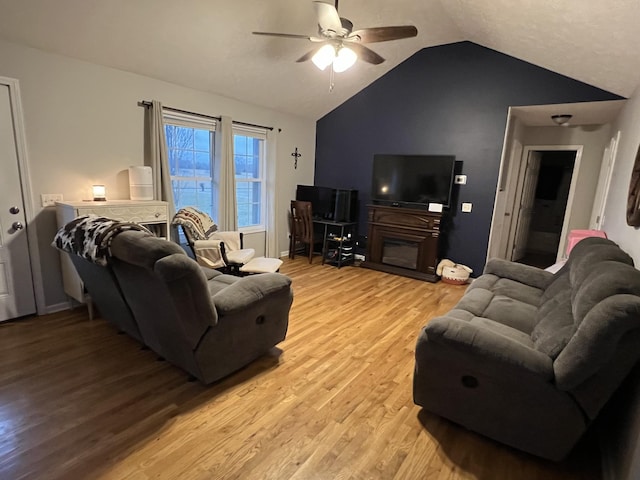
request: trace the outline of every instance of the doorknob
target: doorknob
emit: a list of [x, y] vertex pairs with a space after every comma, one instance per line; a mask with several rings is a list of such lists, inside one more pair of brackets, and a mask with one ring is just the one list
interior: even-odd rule
[[12, 206], [9, 210], [10, 213], [13, 214], [18, 214], [20, 211], [19, 207], [16, 206]]
[[23, 224], [20, 222], [15, 222], [12, 224], [12, 228], [17, 231], [18, 230], [20, 230], [24, 228]]

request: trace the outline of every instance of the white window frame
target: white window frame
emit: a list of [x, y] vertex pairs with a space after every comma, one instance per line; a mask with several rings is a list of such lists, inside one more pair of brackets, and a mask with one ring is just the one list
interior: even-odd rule
[[212, 139], [211, 144], [211, 177], [203, 177], [191, 176], [187, 177], [174, 175], [170, 176], [171, 181], [204, 181], [211, 183], [212, 191], [212, 205], [214, 221], [218, 222], [216, 218], [220, 213], [219, 210], [220, 206], [219, 191], [220, 186], [218, 160], [216, 157], [216, 149], [215, 145], [216, 139], [216, 131], [217, 123], [216, 119], [193, 114], [182, 113], [170, 110], [163, 110], [163, 120], [165, 125], [169, 125], [204, 130], [209, 130]]
[[[266, 130], [262, 128], [254, 127], [238, 124], [234, 124], [233, 128], [234, 144], [235, 144], [235, 135], [256, 138], [262, 140], [260, 152], [259, 173], [259, 178], [253, 179], [240, 179], [236, 178], [235, 182], [236, 190], [236, 202], [237, 200], [238, 183], [260, 183], [260, 215], [261, 223], [258, 225], [254, 225], [243, 227], [239, 227], [238, 230], [243, 233], [257, 233], [266, 231], [266, 204], [267, 200], [266, 191], [267, 184], [266, 179], [266, 175], [267, 139]], [[236, 214], [239, 221], [239, 210]], [[235, 161], [235, 151], [234, 153], [234, 163]]]

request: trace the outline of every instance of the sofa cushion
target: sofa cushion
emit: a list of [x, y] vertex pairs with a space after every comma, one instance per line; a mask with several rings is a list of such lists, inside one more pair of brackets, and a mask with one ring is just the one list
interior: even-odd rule
[[571, 285], [581, 285], [589, 274], [596, 263], [607, 261], [612, 261], [624, 264], [633, 265], [633, 259], [618, 247], [614, 245], [597, 245], [593, 245], [588, 251], [584, 251], [579, 257], [573, 261], [570, 271]]
[[[517, 329], [529, 335], [536, 323], [536, 307], [543, 292], [536, 288], [507, 279], [503, 279], [493, 274], [483, 274], [470, 285], [465, 294], [456, 306], [454, 310], [461, 310], [469, 312], [472, 316], [487, 318]], [[464, 316], [456, 313], [456, 318], [469, 320], [471, 316]]]
[[572, 311], [571, 298], [571, 290], [568, 285], [568, 275], [567, 277], [567, 288], [560, 290], [551, 298], [545, 301], [539, 308], [537, 314], [538, 321], [531, 334], [531, 338], [534, 344], [534, 348], [548, 355], [554, 360], [566, 345], [575, 331]]
[[[470, 321], [471, 324], [479, 326], [479, 327], [488, 329], [499, 335], [516, 341], [528, 347], [533, 347], [531, 337], [527, 334], [519, 330], [483, 317], [473, 317]], [[451, 316], [449, 312], [446, 316]]]
[[600, 370], [603, 365], [607, 365], [615, 355], [633, 355], [637, 360], [638, 352], [637, 344], [631, 345], [628, 352], [620, 352], [623, 337], [640, 329], [640, 271], [631, 266], [615, 262], [603, 262], [604, 270], [594, 270], [585, 280], [584, 284], [579, 289], [574, 307], [574, 317], [579, 317], [580, 323], [571, 339], [554, 363], [558, 387], [564, 390], [573, 389]]
[[556, 273], [559, 274], [569, 273], [572, 263], [590, 250], [595, 246], [600, 245], [608, 245], [618, 247], [616, 243], [606, 238], [598, 237], [588, 237], [581, 240], [573, 247], [567, 260], [562, 268]]
[[[613, 261], [605, 261], [592, 266], [589, 273], [581, 284], [573, 286], [573, 299], [572, 303], [574, 322], [577, 327], [588, 313], [600, 302], [615, 295], [628, 295], [640, 296], [640, 272], [631, 266]], [[608, 320], [602, 319], [603, 323]]]
[[164, 240], [140, 231], [127, 231], [116, 236], [113, 240], [111, 246], [111, 254], [126, 262], [152, 270], [156, 262], [160, 259], [170, 255], [176, 254], [186, 256], [186, 254], [182, 248], [175, 243]]
[[482, 316], [503, 324], [517, 329], [527, 334], [531, 333], [535, 325], [537, 307], [530, 304], [504, 296], [495, 295], [489, 306], [484, 312]]
[[221, 291], [225, 288], [241, 279], [239, 277], [227, 274], [221, 274], [207, 281], [207, 285], [211, 296], [212, 296]]

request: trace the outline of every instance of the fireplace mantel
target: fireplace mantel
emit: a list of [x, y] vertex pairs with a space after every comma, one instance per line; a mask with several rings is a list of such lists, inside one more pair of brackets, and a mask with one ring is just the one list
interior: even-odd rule
[[440, 233], [441, 214], [418, 209], [375, 205], [368, 205], [368, 244], [366, 261], [362, 264], [364, 267], [433, 282], [437, 282], [436, 268], [438, 257], [438, 241]]

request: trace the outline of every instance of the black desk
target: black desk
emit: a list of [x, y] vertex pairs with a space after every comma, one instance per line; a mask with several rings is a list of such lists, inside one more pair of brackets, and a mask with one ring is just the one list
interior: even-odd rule
[[327, 262], [340, 268], [342, 266], [353, 262], [354, 257], [355, 233], [356, 222], [337, 222], [329, 220], [319, 219], [313, 219], [313, 224], [322, 226], [323, 230], [322, 253], [322, 264]]

